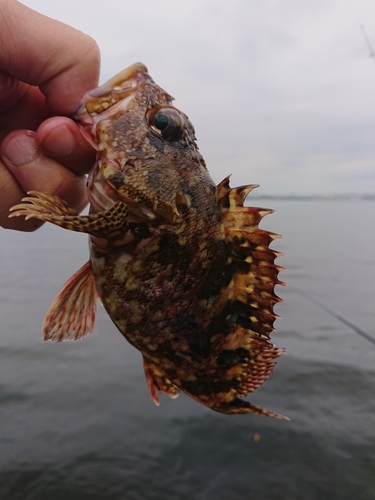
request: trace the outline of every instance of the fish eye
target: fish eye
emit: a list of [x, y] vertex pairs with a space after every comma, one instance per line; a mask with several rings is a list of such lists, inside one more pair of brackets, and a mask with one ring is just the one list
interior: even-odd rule
[[156, 115], [155, 120], [155, 127], [161, 131], [162, 131], [165, 129], [169, 126], [169, 117], [164, 113], [160, 112]]
[[162, 108], [155, 113], [150, 116], [149, 122], [152, 130], [159, 135], [160, 135], [166, 140], [170, 142], [177, 141], [182, 138], [184, 127], [184, 121], [180, 113], [176, 109], [172, 108]]

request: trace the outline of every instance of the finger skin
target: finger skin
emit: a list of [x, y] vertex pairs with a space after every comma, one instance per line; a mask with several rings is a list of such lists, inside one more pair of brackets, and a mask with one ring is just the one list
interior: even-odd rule
[[65, 200], [79, 212], [87, 205], [86, 188], [86, 176], [78, 175], [44, 154], [37, 144], [35, 132], [27, 131], [14, 131], [6, 137], [1, 146], [0, 177], [0, 225], [5, 228], [27, 231], [33, 231], [41, 225], [40, 221], [30, 220], [26, 221], [21, 218], [9, 218], [9, 209], [20, 201], [28, 191], [33, 190], [52, 193], [59, 196]]
[[[65, 24], [42, 15], [14, 0], [1, 0], [0, 5], [0, 58], [0, 71], [30, 85], [37, 86], [46, 98], [46, 103], [49, 109], [55, 114], [67, 115], [73, 113], [85, 92], [97, 86], [100, 66], [100, 54], [96, 43], [91, 37]], [[26, 91], [22, 84], [15, 92], [22, 94]]]
[[0, 213], [0, 223], [3, 227], [31, 231], [42, 225], [36, 220], [25, 221], [21, 218], [8, 219], [8, 211], [10, 207], [20, 202], [28, 190], [47, 191], [63, 198], [79, 212], [86, 205], [85, 178], [83, 174], [89, 171], [94, 162], [95, 152], [92, 147], [84, 138], [78, 125], [66, 117], [57, 115], [69, 115], [74, 112], [85, 92], [97, 86], [100, 66], [100, 56], [98, 47], [92, 38], [71, 27], [42, 15], [14, 0], [0, 0]]
[[54, 117], [44, 121], [40, 126], [36, 132], [36, 140], [37, 144], [47, 156], [57, 161], [70, 170], [78, 175], [88, 174], [92, 168], [95, 161], [96, 152], [91, 145], [85, 138], [82, 128], [76, 123], [70, 119], [65, 117]]
[[[11, 130], [24, 129], [36, 130], [40, 123], [51, 115], [51, 111], [47, 108], [44, 96], [37, 87], [27, 86], [23, 88], [22, 96], [18, 96], [11, 108], [4, 110], [7, 106], [7, 101], [3, 99], [5, 94], [0, 81], [0, 107], [3, 107], [3, 111], [0, 115], [0, 143]], [[11, 101], [16, 97], [13, 95], [8, 99]], [[15, 88], [19, 89], [20, 85]]]

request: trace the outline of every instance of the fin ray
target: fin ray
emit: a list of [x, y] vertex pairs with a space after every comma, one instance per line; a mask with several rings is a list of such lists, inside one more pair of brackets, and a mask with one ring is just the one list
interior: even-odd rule
[[49, 310], [45, 318], [42, 329], [44, 340], [49, 340], [55, 342], [61, 342], [67, 340], [77, 340], [93, 331], [95, 326], [96, 314], [96, 304], [97, 294], [91, 268], [91, 264], [89, 260], [87, 263], [68, 280], [53, 300]]
[[85, 233], [95, 236], [106, 238], [127, 230], [127, 226], [128, 208], [122, 201], [118, 201], [110, 208], [104, 212], [95, 213], [88, 215], [81, 216], [60, 197], [35, 191], [29, 191], [29, 196], [22, 199], [24, 203], [14, 206], [10, 209], [11, 213], [8, 217], [25, 216], [25, 219], [36, 218], [45, 222], [49, 222], [69, 230]]
[[160, 391], [172, 398], [176, 398], [180, 394], [180, 389], [168, 379], [160, 369], [150, 360], [143, 358], [143, 364], [147, 383], [150, 393], [152, 399], [155, 404], [159, 407], [159, 403], [158, 392]]

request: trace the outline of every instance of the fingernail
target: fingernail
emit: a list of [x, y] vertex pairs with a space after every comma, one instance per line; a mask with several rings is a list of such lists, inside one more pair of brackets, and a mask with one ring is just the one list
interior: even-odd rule
[[64, 125], [60, 125], [49, 132], [47, 136], [43, 139], [42, 148], [46, 151], [48, 155], [52, 156], [63, 157], [69, 155], [73, 151], [75, 144], [75, 138], [68, 127]]
[[21, 166], [25, 164], [33, 162], [38, 158], [39, 154], [35, 139], [35, 133], [31, 131], [24, 131], [20, 132], [18, 131], [8, 135], [4, 140], [2, 144], [1, 151], [3, 159], [14, 166]]

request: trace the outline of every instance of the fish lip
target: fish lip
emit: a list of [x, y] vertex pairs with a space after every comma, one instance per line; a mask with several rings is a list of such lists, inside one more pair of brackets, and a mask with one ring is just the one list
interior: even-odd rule
[[146, 66], [141, 63], [135, 63], [122, 71], [100, 86], [87, 92], [83, 97], [82, 101], [73, 115], [72, 118], [79, 123], [88, 134], [95, 138], [95, 131], [97, 123], [105, 118], [107, 114], [111, 114], [112, 108], [120, 105], [125, 108], [135, 95], [140, 86], [147, 82], [155, 83], [149, 74]]
[[125, 69], [100, 86], [87, 92], [84, 98], [89, 99], [91, 97], [96, 99], [107, 95], [110, 93], [114, 93], [123, 91], [134, 92], [140, 85], [146, 81], [154, 82], [150, 75], [149, 75], [147, 67], [141, 63], [134, 63], [134, 64]]

